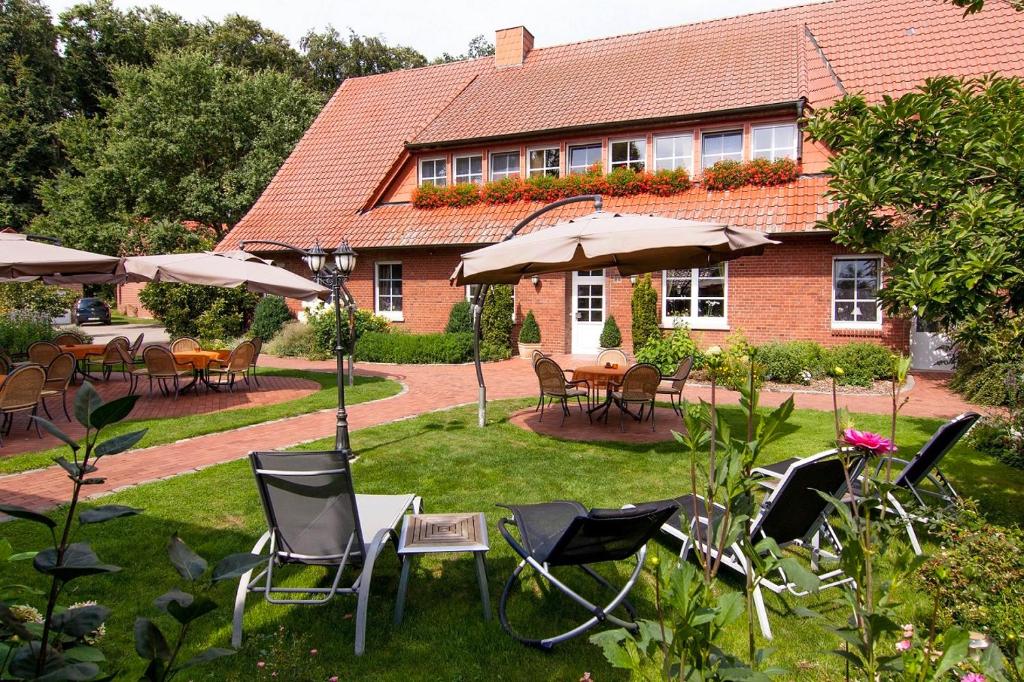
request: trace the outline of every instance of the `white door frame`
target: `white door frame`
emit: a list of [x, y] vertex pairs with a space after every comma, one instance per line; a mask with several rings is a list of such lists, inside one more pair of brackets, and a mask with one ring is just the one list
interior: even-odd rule
[[[596, 355], [599, 350], [599, 338], [606, 318], [607, 306], [607, 284], [604, 270], [600, 270], [600, 275], [581, 275], [579, 271], [572, 271], [571, 308], [572, 321], [571, 346], [571, 352], [575, 354], [585, 354]], [[601, 285], [600, 305], [600, 319], [595, 321], [578, 319], [580, 312], [579, 305], [579, 287]], [[584, 316], [590, 317], [598, 309], [589, 307], [583, 310]], [[593, 295], [585, 297], [592, 303]], [[595, 270], [586, 272], [599, 272]]]
[[912, 369], [927, 371], [951, 371], [953, 367], [949, 352], [943, 347], [948, 346], [950, 341], [947, 335], [940, 331], [918, 330], [920, 319], [915, 316], [912, 321], [910, 335], [910, 343], [911, 365]]

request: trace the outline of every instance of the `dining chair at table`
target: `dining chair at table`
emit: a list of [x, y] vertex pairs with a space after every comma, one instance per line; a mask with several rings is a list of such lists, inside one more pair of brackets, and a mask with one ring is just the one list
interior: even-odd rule
[[168, 396], [173, 387], [174, 400], [178, 398], [182, 389], [181, 379], [190, 378], [194, 381], [196, 368], [193, 362], [179, 363], [171, 352], [160, 346], [150, 345], [143, 352], [144, 367], [131, 371], [129, 394], [134, 394], [142, 377], [148, 378], [149, 384], [149, 395], [152, 396], [154, 380], [163, 395]]
[[629, 363], [624, 352], [618, 349], [605, 349], [600, 352], [597, 357], [596, 364], [602, 366], [609, 364], [616, 365], [624, 367]]
[[543, 357], [538, 359], [534, 366], [539, 383], [540, 394], [538, 404], [535, 410], [540, 409], [540, 422], [544, 419], [545, 399], [558, 400], [562, 409], [562, 419], [560, 425], [564, 423], [565, 418], [569, 413], [568, 401], [573, 398], [577, 400], [579, 407], [583, 412], [582, 398], [587, 398], [587, 409], [589, 418], [590, 398], [590, 387], [587, 380], [581, 380], [571, 381], [566, 378], [564, 370], [551, 357]]
[[196, 352], [201, 350], [201, 346], [198, 340], [190, 337], [181, 337], [172, 341], [170, 345], [170, 353], [189, 352]]
[[89, 372], [94, 365], [102, 369], [102, 378], [108, 381], [115, 368], [119, 367], [123, 378], [128, 379], [128, 374], [131, 370], [134, 362], [128, 354], [129, 342], [128, 338], [124, 336], [118, 336], [111, 339], [105, 346], [101, 355], [88, 355], [84, 358], [85, 372]]
[[138, 365], [142, 364], [141, 352], [145, 334], [141, 332], [136, 339], [131, 344], [128, 349], [128, 355], [133, 359], [133, 364]]
[[29, 362], [45, 367], [55, 358], [62, 353], [61, 349], [53, 343], [45, 341], [39, 341], [32, 344], [28, 347], [27, 352]]
[[[248, 375], [255, 349], [253, 343], [249, 341], [242, 341], [230, 354], [227, 359], [222, 361], [216, 360], [211, 361], [207, 368], [208, 385], [214, 389], [226, 384], [229, 391], [233, 392], [236, 378], [240, 376], [245, 380], [246, 386], [250, 385]], [[213, 377], [217, 378], [216, 384], [212, 381]]]
[[683, 360], [676, 369], [675, 373], [669, 376], [663, 376], [660, 384], [657, 390], [657, 396], [668, 395], [673, 411], [682, 418], [683, 415], [682, 410], [683, 392], [694, 362], [694, 357], [691, 355]]
[[253, 344], [253, 355], [250, 363], [249, 372], [258, 387], [260, 386], [257, 375], [256, 370], [258, 359], [262, 349], [263, 340], [259, 336], [255, 336], [248, 341]]
[[[654, 413], [658, 387], [661, 381], [661, 372], [655, 365], [648, 363], [640, 363], [629, 368], [624, 375], [621, 382], [610, 382], [608, 388], [610, 400], [620, 408], [620, 431], [624, 431], [623, 420], [630, 404], [640, 404], [640, 412], [634, 418], [641, 422], [644, 418], [644, 409], [649, 406], [652, 431], [655, 430]], [[607, 424], [608, 415], [607, 410], [604, 416]]]
[[60, 346], [79, 345], [85, 342], [83, 338], [72, 332], [62, 332], [56, 336], [53, 342], [55, 345]]
[[52, 416], [49, 412], [46, 400], [49, 398], [60, 397], [67, 421], [71, 421], [67, 406], [67, 391], [76, 369], [76, 358], [70, 353], [64, 352], [59, 355], [45, 368], [45, 380], [40, 399], [47, 417], [52, 420]]
[[4, 350], [0, 350], [0, 374], [8, 375], [13, 366], [13, 362], [10, 357]]
[[[0, 446], [4, 445], [2, 435], [9, 434], [16, 414], [26, 412], [35, 415], [46, 378], [44, 368], [36, 364], [27, 364], [14, 369], [0, 385], [0, 412], [3, 416], [0, 426]], [[29, 428], [35, 423], [37, 435], [42, 438], [38, 423], [30, 419]]]

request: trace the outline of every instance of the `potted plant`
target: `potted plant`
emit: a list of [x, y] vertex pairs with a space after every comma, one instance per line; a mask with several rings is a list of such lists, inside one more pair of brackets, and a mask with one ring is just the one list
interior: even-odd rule
[[540, 350], [541, 343], [541, 336], [539, 327], [531, 309], [525, 317], [519, 332], [518, 341], [518, 351], [521, 358], [530, 358], [533, 351]]
[[615, 320], [614, 316], [607, 316], [599, 338], [599, 344], [602, 349], [621, 349], [622, 339], [620, 330]]

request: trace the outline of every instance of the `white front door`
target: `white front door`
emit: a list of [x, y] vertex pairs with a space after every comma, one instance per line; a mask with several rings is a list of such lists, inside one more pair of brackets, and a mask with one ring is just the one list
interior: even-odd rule
[[572, 354], [596, 354], [599, 350], [599, 340], [605, 317], [605, 279], [603, 270], [587, 270], [585, 271], [574, 271], [572, 284], [573, 288], [572, 305], [573, 320], [572, 333]]
[[912, 324], [910, 341], [911, 351], [911, 365], [913, 369], [922, 370], [934, 370], [947, 371], [953, 369], [949, 348], [949, 339], [933, 322], [915, 317]]

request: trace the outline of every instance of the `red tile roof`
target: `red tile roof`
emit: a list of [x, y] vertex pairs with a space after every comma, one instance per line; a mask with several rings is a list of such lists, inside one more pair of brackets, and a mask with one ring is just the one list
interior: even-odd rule
[[[531, 210], [527, 204], [418, 211], [407, 205], [384, 205], [359, 213], [410, 146], [448, 144], [465, 140], [527, 135], [541, 131], [700, 115], [711, 112], [792, 102], [804, 98], [812, 107], [826, 105], [845, 92], [863, 92], [870, 100], [910, 90], [928, 76], [944, 74], [971, 76], [996, 71], [1009, 75], [1024, 75], [1024, 15], [995, 0], [980, 13], [963, 18], [961, 9], [935, 0], [838, 0], [530, 51], [522, 67], [498, 69], [486, 58], [346, 80], [323, 110], [258, 201], [219, 247], [234, 248], [241, 239], [268, 238], [310, 244], [315, 236], [331, 242], [345, 235], [355, 246], [488, 242], [500, 237], [511, 223]], [[782, 189], [748, 189], [722, 194], [696, 190], [676, 198], [638, 197], [609, 201], [609, 209], [665, 211], [687, 217], [708, 217], [771, 231], [803, 231], [825, 210], [824, 181], [815, 177]]]

